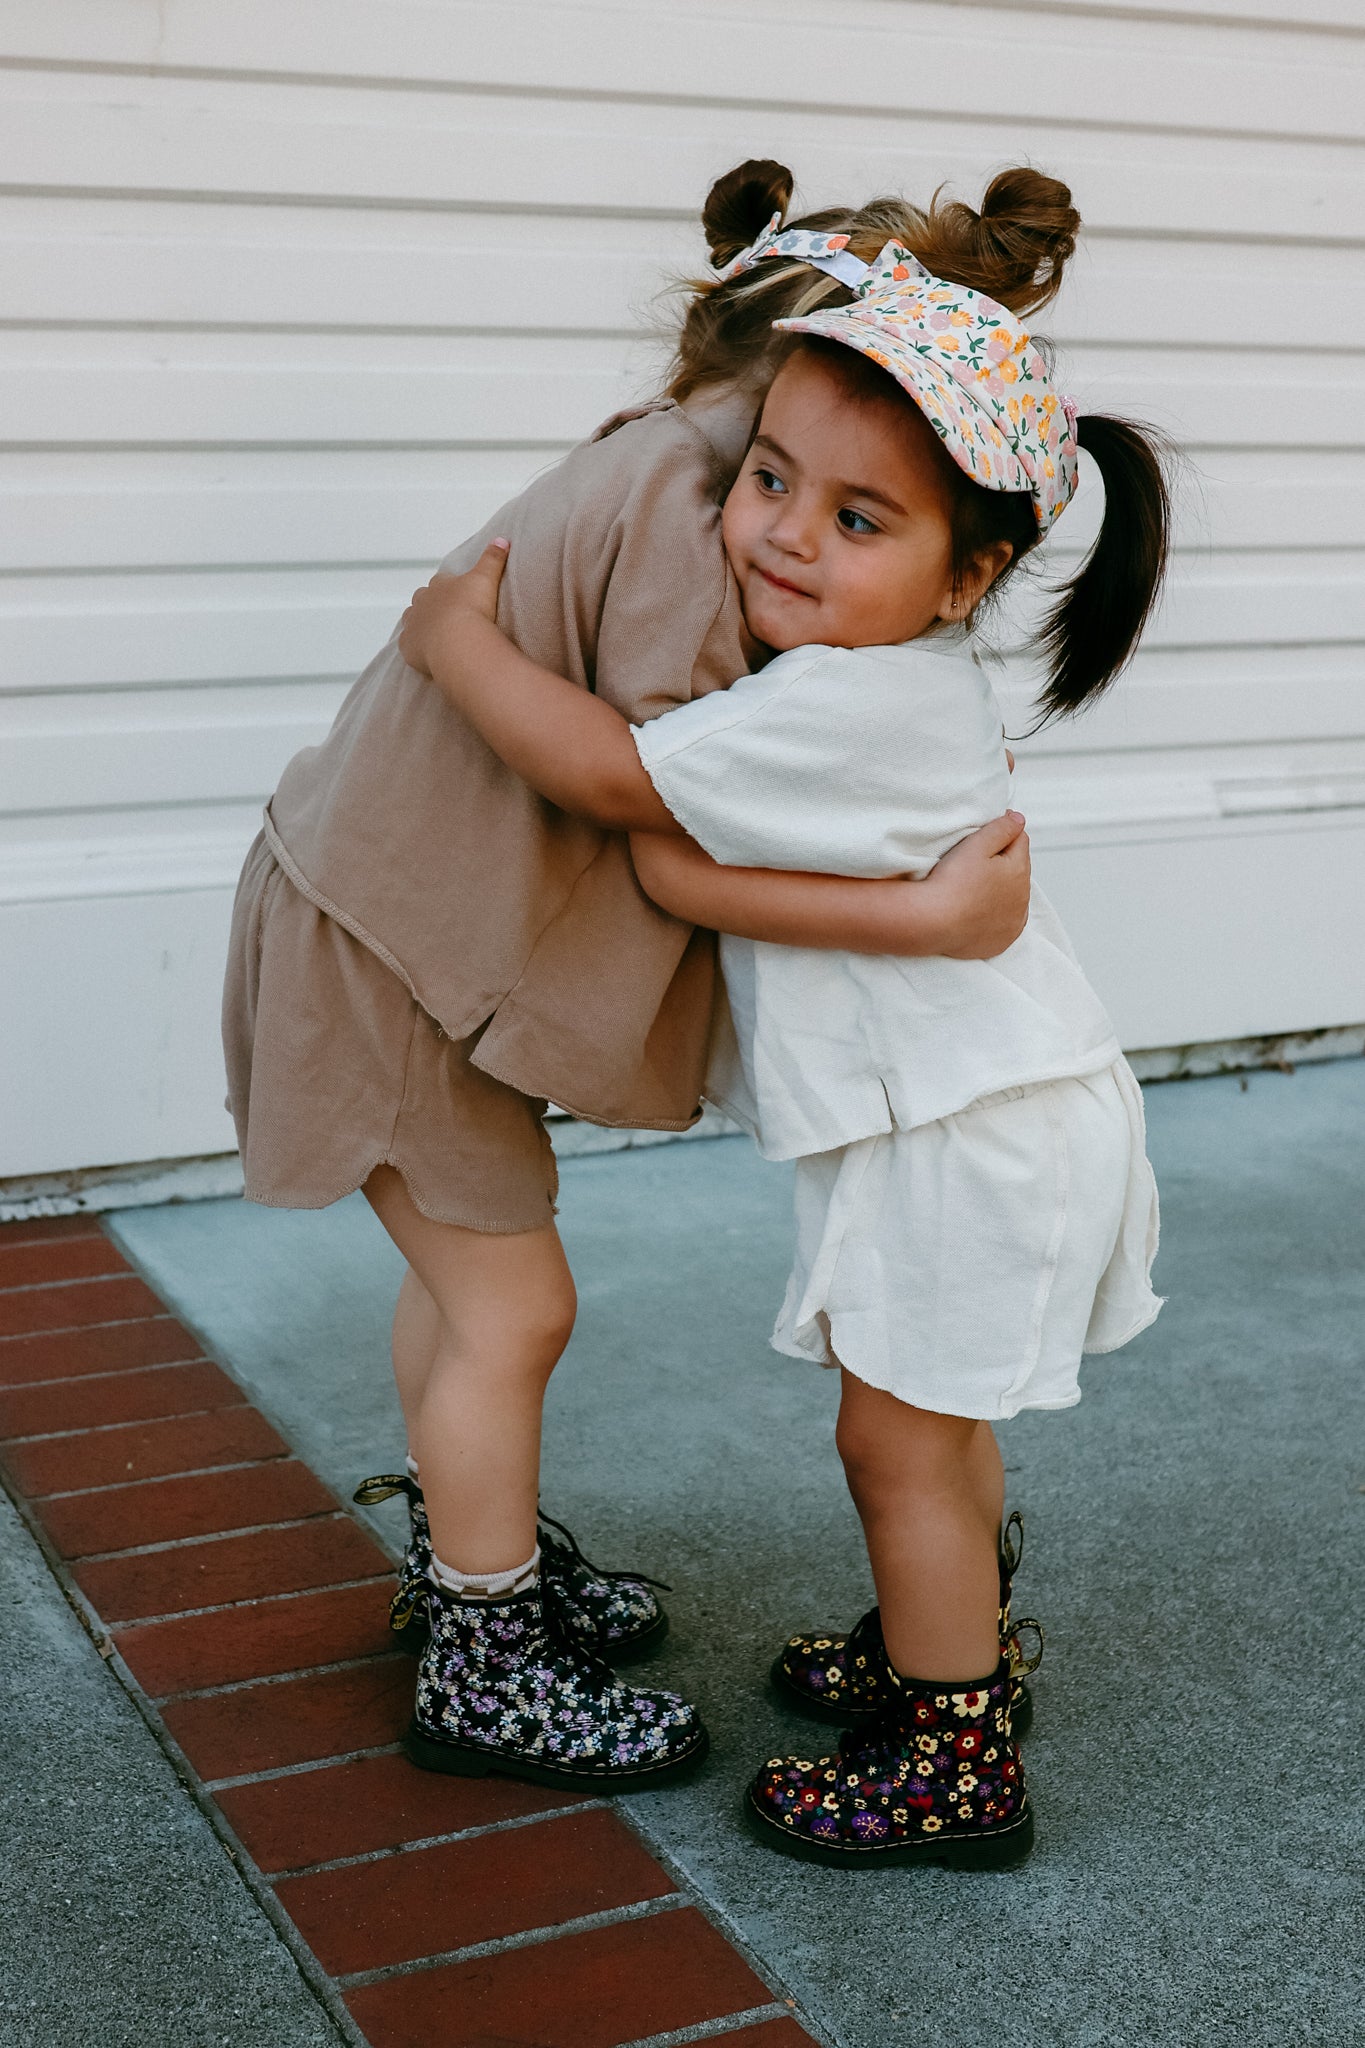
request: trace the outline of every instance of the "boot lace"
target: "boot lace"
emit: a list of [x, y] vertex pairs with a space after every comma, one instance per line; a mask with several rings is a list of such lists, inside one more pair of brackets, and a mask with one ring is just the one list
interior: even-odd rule
[[[1005, 1647], [1012, 1679], [1026, 1677], [1034, 1672], [1042, 1661], [1045, 1644], [1044, 1632], [1040, 1623], [1035, 1618], [1023, 1618], [1013, 1623]], [[1026, 1650], [1021, 1640], [1022, 1635], [1030, 1638], [1030, 1647]]]
[[363, 1480], [353, 1493], [352, 1498], [355, 1503], [367, 1507], [376, 1505], [399, 1494], [404, 1494], [411, 1505], [421, 1490], [409, 1474], [379, 1474]]
[[[548, 1551], [563, 1562], [580, 1564], [588, 1573], [604, 1581], [640, 1584], [664, 1591], [672, 1591], [672, 1585], [634, 1570], [605, 1570], [587, 1559], [576, 1539], [564, 1524], [540, 1510], [538, 1514], [538, 1535], [542, 1551]], [[546, 1531], [557, 1531], [557, 1536]]]

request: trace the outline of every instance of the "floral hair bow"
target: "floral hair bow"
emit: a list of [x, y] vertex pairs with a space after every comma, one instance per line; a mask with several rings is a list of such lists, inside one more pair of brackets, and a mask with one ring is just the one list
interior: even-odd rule
[[868, 267], [846, 250], [850, 237], [846, 234], [825, 234], [799, 229], [781, 229], [781, 212], [775, 212], [765, 228], [754, 241], [717, 272], [716, 283], [725, 283], [768, 258], [783, 258], [803, 262], [832, 274], [854, 288], [866, 277]]
[[901, 244], [889, 242], [872, 265], [859, 265], [853, 302], [773, 323], [776, 329], [825, 337], [853, 348], [889, 372], [920, 408], [959, 467], [985, 488], [1030, 493], [1039, 529], [1046, 532], [1074, 494], [1079, 476], [1075, 402], [1055, 391], [1046, 362], [1014, 315], [987, 295], [934, 276]]

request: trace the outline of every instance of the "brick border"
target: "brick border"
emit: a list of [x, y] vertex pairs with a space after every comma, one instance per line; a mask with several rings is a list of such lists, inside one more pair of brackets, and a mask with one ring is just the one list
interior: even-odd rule
[[490, 1779], [445, 1778], [415, 1772], [397, 1746], [414, 1683], [412, 1660], [392, 1650], [386, 1618], [393, 1562], [142, 1280], [92, 1216], [0, 1226], [0, 1475], [63, 1589], [326, 2010], [356, 2048], [478, 2048], [496, 2038], [535, 2039], [541, 2048], [660, 2048], [712, 2038], [724, 2048], [801, 2048], [815, 2037], [679, 1874], [666, 1868], [610, 1800]]

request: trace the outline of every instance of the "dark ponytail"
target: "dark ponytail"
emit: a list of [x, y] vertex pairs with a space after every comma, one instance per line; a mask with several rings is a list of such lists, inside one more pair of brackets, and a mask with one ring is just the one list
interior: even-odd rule
[[793, 173], [775, 160], [748, 160], [718, 179], [710, 190], [702, 214], [702, 225], [712, 263], [720, 268], [749, 246], [777, 212], [784, 220], [794, 186]]
[[1046, 618], [1041, 637], [1051, 675], [1039, 702], [1044, 721], [1075, 711], [1109, 685], [1129, 662], [1157, 599], [1166, 569], [1170, 540], [1171, 504], [1165, 464], [1166, 446], [1149, 428], [1106, 415], [1087, 415], [1076, 420], [1078, 445], [1093, 457], [1104, 485], [1105, 504], [1101, 530], [1084, 562]]

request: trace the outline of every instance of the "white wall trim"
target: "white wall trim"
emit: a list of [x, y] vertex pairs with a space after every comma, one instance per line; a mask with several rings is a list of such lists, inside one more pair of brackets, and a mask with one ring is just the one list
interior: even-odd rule
[[[1365, 769], [1238, 777], [1171, 772], [1119, 775], [1106, 772], [1055, 780], [1023, 773], [1017, 800], [1025, 809], [1036, 846], [1119, 845], [1140, 838], [1198, 838], [1230, 831], [1333, 828], [1365, 822]], [[185, 893], [214, 888], [234, 889], [250, 834], [214, 823], [164, 832], [15, 841], [0, 847], [0, 904]]]

